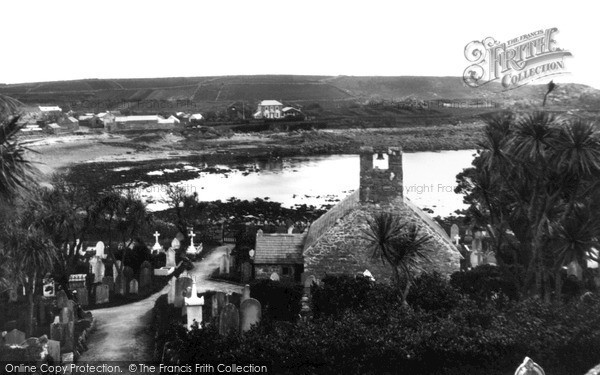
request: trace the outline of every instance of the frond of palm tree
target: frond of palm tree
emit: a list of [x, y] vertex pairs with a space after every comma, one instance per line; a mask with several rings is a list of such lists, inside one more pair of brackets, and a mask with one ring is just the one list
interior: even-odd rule
[[0, 122], [3, 122], [3, 120], [8, 118], [19, 113], [20, 109], [23, 105], [20, 101], [5, 95], [0, 94]]
[[0, 124], [0, 200], [7, 201], [14, 197], [20, 190], [28, 190], [32, 185], [35, 175], [37, 171], [33, 163], [26, 159], [25, 152], [30, 151], [24, 143], [20, 142], [17, 138], [17, 133], [21, 130], [22, 126], [18, 122], [18, 116]]
[[486, 127], [484, 129], [484, 140], [478, 143], [478, 145], [482, 150], [480, 161], [483, 167], [490, 169], [497, 165], [499, 163], [508, 160], [506, 153], [506, 145], [510, 138], [512, 129], [512, 125], [514, 121], [514, 116], [510, 113], [502, 113], [485, 119], [486, 123]]
[[558, 131], [558, 126], [562, 121], [555, 116], [546, 112], [536, 112], [520, 119], [516, 124], [513, 137], [511, 141], [511, 150], [513, 155], [517, 158], [536, 163], [549, 156], [549, 148]]
[[596, 125], [591, 123], [578, 120], [569, 123], [564, 127], [562, 127], [556, 138], [552, 143], [555, 152], [554, 160], [559, 170], [557, 171], [583, 177], [593, 175], [600, 173], [600, 131]]
[[398, 216], [390, 213], [382, 212], [375, 215], [367, 219], [367, 228], [362, 231], [362, 239], [366, 241], [374, 259], [379, 259], [384, 263], [388, 264], [392, 269], [396, 284], [400, 287], [401, 282], [400, 278], [402, 273], [405, 280], [405, 287], [401, 294], [401, 303], [406, 306], [406, 298], [413, 280], [414, 273], [420, 271], [424, 262], [429, 261], [424, 245], [432, 238], [428, 234], [421, 235], [417, 226], [412, 224], [402, 223]]

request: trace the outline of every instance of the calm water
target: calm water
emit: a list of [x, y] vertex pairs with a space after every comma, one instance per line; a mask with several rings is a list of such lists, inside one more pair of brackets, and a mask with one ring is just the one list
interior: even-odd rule
[[[182, 169], [193, 171], [198, 170], [198, 177], [191, 180], [176, 182], [190, 193], [196, 191], [202, 201], [226, 200], [232, 197], [251, 200], [257, 197], [264, 198], [268, 197], [271, 201], [281, 202], [286, 207], [302, 204], [320, 206], [324, 204], [333, 204], [359, 187], [359, 155], [336, 155], [331, 156], [296, 157], [267, 161], [259, 161], [244, 163], [245, 170], [240, 170], [240, 164], [232, 165], [213, 165], [188, 163]], [[435, 215], [445, 216], [459, 209], [465, 208], [461, 196], [453, 192], [456, 185], [455, 176], [464, 168], [469, 167], [473, 158], [474, 151], [470, 150], [456, 151], [404, 153], [403, 158], [405, 195], [422, 208], [426, 207], [433, 210]], [[153, 185], [140, 191], [142, 198], [150, 201], [149, 208], [153, 210], [165, 209], [168, 205], [165, 201], [165, 185]], [[213, 167], [230, 170], [226, 173], [206, 173], [199, 170], [207, 167]], [[163, 169], [149, 172], [149, 175], [167, 174], [175, 172], [179, 169]]]

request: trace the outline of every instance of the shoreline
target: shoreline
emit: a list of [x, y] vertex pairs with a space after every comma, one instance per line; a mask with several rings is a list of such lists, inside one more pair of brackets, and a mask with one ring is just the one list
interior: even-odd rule
[[401, 145], [405, 152], [462, 150], [475, 149], [480, 133], [480, 125], [472, 124], [465, 127], [442, 126], [436, 127], [353, 129], [311, 131], [280, 133], [245, 133], [223, 134], [211, 139], [204, 139], [197, 137], [198, 133], [158, 132], [150, 132], [142, 134], [120, 133], [96, 133], [84, 135], [70, 135], [52, 136], [31, 140], [25, 140], [30, 151], [25, 156], [36, 164], [42, 175], [49, 176], [53, 173], [61, 171], [71, 166], [94, 163], [133, 163], [153, 161], [168, 161], [173, 159], [199, 157], [218, 160], [225, 158], [260, 158], [352, 154], [357, 154], [360, 146], [382, 146]]

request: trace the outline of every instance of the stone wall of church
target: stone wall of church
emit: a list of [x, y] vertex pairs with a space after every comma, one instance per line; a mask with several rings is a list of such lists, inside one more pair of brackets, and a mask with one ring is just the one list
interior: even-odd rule
[[389, 212], [399, 215], [403, 221], [409, 221], [419, 226], [421, 233], [431, 235], [432, 239], [426, 246], [426, 250], [431, 262], [423, 264], [423, 268], [429, 272], [436, 271], [447, 277], [460, 268], [460, 253], [437, 232], [423, 221], [412, 209], [408, 207], [401, 197], [386, 204], [376, 204], [364, 203], [341, 219], [317, 241], [304, 251], [304, 269], [305, 275], [313, 275], [321, 280], [325, 275], [344, 274], [354, 275], [363, 272], [367, 269], [371, 272], [377, 281], [390, 281], [393, 276], [390, 266], [382, 262], [380, 258], [374, 259], [371, 252], [368, 248], [368, 242], [364, 238], [364, 231], [367, 227], [367, 217], [381, 211]]

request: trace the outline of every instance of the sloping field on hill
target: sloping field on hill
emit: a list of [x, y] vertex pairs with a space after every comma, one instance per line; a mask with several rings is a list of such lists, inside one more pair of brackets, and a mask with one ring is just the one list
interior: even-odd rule
[[[261, 75], [257, 76], [188, 77], [134, 79], [97, 79], [0, 85], [0, 93], [11, 96], [28, 104], [52, 104], [63, 105], [93, 101], [97, 103], [152, 101], [188, 101], [202, 104], [201, 109], [207, 105], [221, 107], [235, 101], [243, 101], [255, 104], [262, 99], [273, 99], [298, 103], [333, 103], [341, 101], [392, 100], [399, 101], [409, 99], [427, 100], [444, 99], [454, 100], [469, 99], [488, 99], [506, 106], [518, 106], [539, 105], [546, 89], [546, 85], [528, 85], [504, 92], [498, 83], [489, 84], [476, 89], [467, 87], [460, 77], [380, 77]], [[574, 84], [560, 84], [548, 99], [548, 105], [595, 108], [600, 108], [600, 91], [584, 85]], [[102, 109], [113, 109], [109, 105]]]

